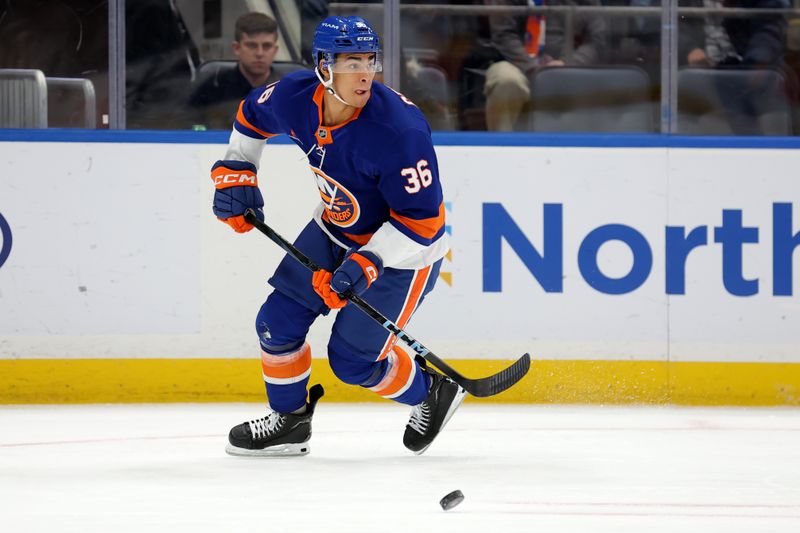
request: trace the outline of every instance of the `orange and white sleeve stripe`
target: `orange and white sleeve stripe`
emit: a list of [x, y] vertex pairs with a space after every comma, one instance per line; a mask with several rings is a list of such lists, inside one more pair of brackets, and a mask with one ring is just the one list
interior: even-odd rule
[[299, 382], [310, 376], [312, 359], [310, 347], [308, 343], [304, 343], [297, 351], [288, 354], [278, 355], [270, 354], [262, 350], [261, 356], [262, 370], [263, 377], [265, 382], [274, 385], [286, 385]]
[[407, 236], [422, 245], [428, 245], [444, 232], [445, 222], [445, 209], [443, 201], [439, 206], [438, 214], [436, 216], [423, 219], [418, 219], [404, 216], [391, 209], [390, 212], [390, 220], [394, 226]]
[[439, 215], [430, 219], [417, 220], [402, 216], [390, 210], [390, 219], [375, 232], [360, 250], [374, 253], [382, 259], [384, 268], [390, 268], [414, 269], [431, 264], [445, 255], [448, 249], [445, 227], [444, 208], [442, 203]]
[[277, 134], [264, 131], [252, 124], [250, 120], [247, 119], [244, 112], [244, 107], [246, 100], [241, 100], [236, 116], [234, 124], [234, 128], [244, 134], [254, 138], [267, 139], [276, 136]]

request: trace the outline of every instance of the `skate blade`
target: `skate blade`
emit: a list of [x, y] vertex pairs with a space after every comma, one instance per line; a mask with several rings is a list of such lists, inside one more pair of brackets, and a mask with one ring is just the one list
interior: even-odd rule
[[[439, 430], [439, 434], [443, 431], [447, 423], [464, 400], [466, 396], [466, 390], [460, 387], [445, 416], [443, 423]], [[415, 455], [421, 455], [432, 445], [436, 438], [433, 441], [419, 451], [414, 452]], [[438, 437], [437, 433], [436, 437]]]
[[283, 444], [261, 449], [247, 449], [234, 446], [229, 443], [225, 449], [226, 453], [233, 456], [260, 457], [291, 456], [300, 456], [307, 455], [310, 451], [310, 446], [308, 442], [302, 443]]

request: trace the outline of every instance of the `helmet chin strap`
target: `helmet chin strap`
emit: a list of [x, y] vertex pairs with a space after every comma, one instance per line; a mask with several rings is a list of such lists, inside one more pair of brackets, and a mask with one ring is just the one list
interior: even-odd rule
[[331, 77], [327, 81], [323, 78], [320, 71], [318, 67], [315, 68], [315, 73], [321, 83], [327, 92], [332, 95], [338, 100], [345, 105], [353, 107], [358, 107], [350, 104], [343, 99], [337, 94], [333, 88], [333, 71], [329, 67], [328, 71]]

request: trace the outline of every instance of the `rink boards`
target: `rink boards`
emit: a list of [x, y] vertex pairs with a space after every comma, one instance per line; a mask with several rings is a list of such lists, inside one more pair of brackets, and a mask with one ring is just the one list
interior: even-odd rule
[[[800, 404], [800, 221], [800, 155], [791, 142], [734, 147], [689, 141], [659, 145], [643, 136], [629, 140], [552, 143], [544, 138], [518, 136], [532, 146], [496, 146], [481, 137], [437, 136], [452, 252], [445, 260], [437, 287], [406, 329], [469, 376], [483, 375], [528, 351], [536, 360], [527, 379], [497, 400], [515, 402], [658, 402], [749, 405]], [[0, 236], [0, 403], [22, 403], [259, 400], [264, 396], [252, 319], [269, 290], [266, 281], [282, 254], [260, 234], [236, 235], [211, 215], [210, 165], [224, 153], [224, 136], [207, 145], [197, 137], [167, 137], [160, 143], [126, 136], [116, 142], [0, 142]], [[269, 144], [259, 172], [269, 223], [289, 239], [305, 224], [318, 200], [314, 181], [296, 146]], [[318, 321], [309, 337], [315, 357], [312, 380], [325, 383], [330, 400], [370, 401], [371, 394], [337, 383], [324, 358], [330, 318]]]

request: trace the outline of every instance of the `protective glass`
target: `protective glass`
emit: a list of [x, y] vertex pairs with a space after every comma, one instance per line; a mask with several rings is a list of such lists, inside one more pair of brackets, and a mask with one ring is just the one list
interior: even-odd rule
[[374, 73], [382, 71], [382, 54], [380, 52], [365, 54], [347, 53], [337, 54], [335, 60], [332, 65], [332, 71], [335, 73]]

